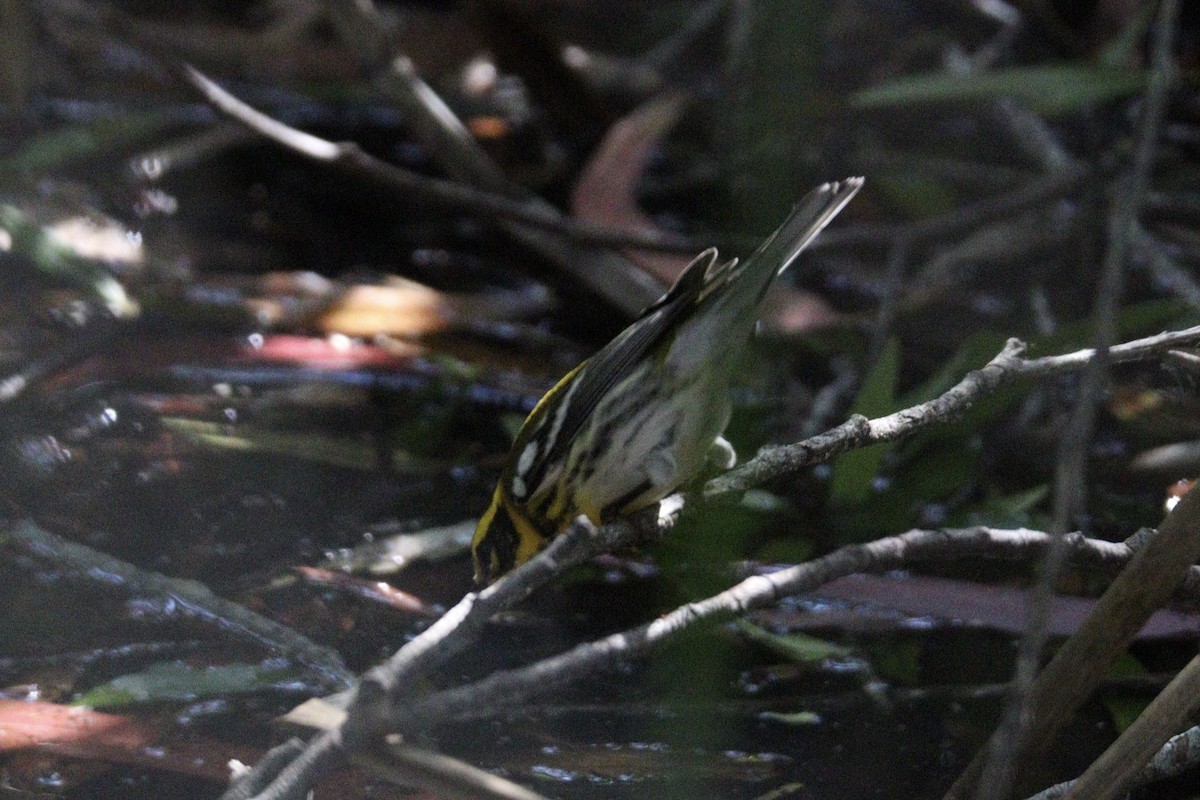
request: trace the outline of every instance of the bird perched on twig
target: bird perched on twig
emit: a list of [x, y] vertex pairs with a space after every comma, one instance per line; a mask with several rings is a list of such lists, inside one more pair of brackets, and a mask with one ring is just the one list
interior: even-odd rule
[[783, 223], [743, 264], [736, 259], [718, 264], [718, 251], [710, 248], [692, 261], [668, 292], [596, 354], [570, 371], [542, 398], [521, 426], [488, 508], [478, 523], [472, 545], [477, 581], [490, 582], [529, 559], [582, 513], [595, 524], [648, 507], [698, 476], [708, 463], [729, 469], [736, 460], [722, 434], [731, 414], [729, 387], [740, 356], [752, 338], [761, 302], [774, 277], [787, 268], [862, 187], [862, 177], [822, 185], [805, 196]]

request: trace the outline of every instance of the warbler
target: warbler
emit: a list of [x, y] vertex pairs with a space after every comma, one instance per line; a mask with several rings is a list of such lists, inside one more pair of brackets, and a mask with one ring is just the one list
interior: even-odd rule
[[862, 187], [862, 177], [822, 185], [807, 195], [782, 224], [742, 265], [735, 259], [718, 264], [718, 251], [711, 247], [691, 262], [672, 287], [634, 322], [589, 359], [575, 367], [541, 398], [519, 431], [488, 507], [477, 525], [472, 544], [476, 581], [489, 583], [532, 557], [582, 513], [596, 524], [648, 507], [700, 475], [709, 463], [728, 469], [736, 462], [732, 449], [722, 437], [731, 413], [729, 387], [740, 357], [752, 338], [761, 302], [774, 277], [790, 265]]

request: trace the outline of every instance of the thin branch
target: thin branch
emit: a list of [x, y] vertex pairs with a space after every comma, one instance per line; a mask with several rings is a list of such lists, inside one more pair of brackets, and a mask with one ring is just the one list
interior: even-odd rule
[[[1158, 533], [1149, 539], [1091, 610], [1080, 629], [1062, 645], [1034, 682], [1030, 695], [1027, 752], [1037, 752], [1049, 743], [1070, 715], [1093, 691], [1151, 614], [1165, 602], [1200, 556], [1200, 492], [1186, 493], [1160, 527]], [[966, 768], [945, 796], [949, 799], [969, 797], [983, 772], [985, 747]]]
[[[856, 414], [844, 423], [826, 432], [792, 445], [764, 448], [750, 461], [708, 482], [703, 489], [704, 500], [711, 502], [734, 502], [747, 490], [772, 479], [824, 461], [845, 451], [897, 439], [927, 426], [952, 421], [962, 414], [975, 400], [1017, 377], [1023, 363], [1020, 356], [1026, 346], [1017, 339], [1010, 339], [1002, 351], [985, 366], [969, 373], [956, 385], [937, 398], [887, 416], [871, 420]], [[1200, 326], [1195, 333], [1200, 338]]]
[[[1066, 354], [1030, 359], [1021, 358], [1026, 346], [1018, 339], [1010, 339], [1002, 351], [982, 368], [969, 372], [959, 383], [937, 398], [877, 419], [869, 420], [857, 415], [829, 431], [791, 445], [763, 447], [753, 459], [707, 482], [703, 490], [703, 499], [707, 502], [733, 503], [746, 491], [773, 479], [825, 461], [848, 450], [899, 439], [926, 427], [955, 421], [979, 398], [1015, 381], [1071, 372], [1081, 369], [1095, 357], [1096, 349], [1089, 348]], [[1166, 332], [1114, 346], [1108, 352], [1111, 363], [1127, 363], [1164, 355], [1172, 348], [1200, 340], [1200, 325], [1181, 330]]]
[[118, 578], [134, 592], [179, 607], [185, 614], [212, 622], [224, 630], [248, 637], [292, 659], [320, 675], [330, 688], [342, 688], [351, 684], [354, 678], [335, 651], [318, 645], [295, 631], [214, 594], [202, 584], [147, 571], [81, 544], [63, 539], [26, 520], [7, 525], [0, 530], [0, 545], [21, 548], [64, 568]]
[[238, 763], [233, 764], [231, 786], [222, 796], [222, 800], [248, 800], [260, 792], [278, 775], [279, 771], [303, 753], [306, 745], [303, 740], [293, 737], [268, 751], [252, 769]]
[[1104, 753], [1077, 780], [1067, 795], [1068, 800], [1113, 800], [1124, 795], [1159, 749], [1185, 726], [1200, 706], [1200, 655], [1190, 661], [1184, 668]]
[[[1141, 361], [1164, 352], [1176, 346], [1193, 343], [1200, 339], [1200, 325], [1180, 330], [1165, 332], [1113, 346], [1108, 349], [1108, 357], [1113, 364]], [[1040, 377], [1079, 369], [1096, 356], [1095, 348], [1088, 348], [1070, 353], [1025, 360], [1020, 368], [1023, 377]]]
[[[1049, 534], [1025, 529], [1003, 530], [980, 527], [954, 530], [916, 530], [864, 544], [847, 546], [821, 558], [765, 575], [756, 575], [711, 598], [686, 604], [646, 625], [577, 646], [562, 654], [519, 669], [494, 673], [478, 682], [430, 696], [413, 706], [398, 710], [398, 721], [419, 727], [450, 718], [478, 716], [480, 709], [511, 707], [595, 673], [611, 669], [643, 655], [700, 624], [714, 624], [739, 616], [752, 609], [772, 606], [784, 597], [815, 591], [828, 582], [851, 574], [885, 572], [923, 561], [983, 557], [1030, 560], [1042, 556], [1053, 538]], [[1072, 560], [1084, 564], [1111, 563], [1113, 559], [1127, 560], [1144, 538], [1135, 536], [1130, 543], [1113, 543], [1074, 535], [1066, 538]]]
[[[391, 714], [384, 713], [386, 708], [400, 703], [403, 697], [411, 702], [421, 679], [474, 642], [491, 616], [514, 606], [567, 568], [630, 541], [643, 530], [622, 522], [595, 528], [582, 516], [542, 552], [482, 592], [469, 594], [421, 634], [400, 649], [388, 661], [369, 670], [352, 693], [343, 724], [316, 737], [302, 755], [281, 771], [258, 797], [262, 800], [301, 799], [314, 784], [345, 763], [348, 753], [365, 748], [392, 727]], [[661, 519], [659, 529], [668, 531], [674, 519]]]
[[[618, 249], [637, 249], [693, 255], [705, 246], [694, 239], [652, 229], [634, 231], [620, 230], [567, 218], [556, 209], [538, 201], [517, 199], [494, 190], [475, 188], [459, 182], [425, 176], [371, 156], [352, 142], [334, 143], [293, 128], [250, 107], [191, 66], [185, 66], [183, 77], [220, 111], [288, 149], [341, 170], [354, 177], [437, 204], [485, 217], [510, 221], [535, 230], [556, 233], [579, 245]], [[850, 225], [824, 232], [813, 244], [813, 250], [843, 248], [902, 238], [916, 244], [958, 235], [1026, 209], [1034, 209], [1074, 192], [1086, 174], [1081, 169], [1066, 169], [1027, 181], [1012, 191], [966, 205], [950, 213], [906, 223]], [[656, 296], [659, 290], [647, 286], [643, 273], [635, 272], [637, 291], [630, 292], [628, 283], [622, 291], [631, 298], [625, 305], [635, 313]], [[724, 243], [743, 250], [752, 246], [735, 236]]]
[[350, 142], [335, 143], [296, 129], [257, 110], [225, 90], [194, 67], [185, 64], [183, 75], [215, 108], [265, 137], [305, 157], [331, 165], [357, 178], [406, 193], [423, 200], [466, 211], [480, 216], [510, 220], [536, 229], [556, 232], [579, 243], [601, 247], [645, 249], [684, 253], [697, 253], [703, 247], [689, 238], [652, 230], [619, 231], [603, 226], [574, 221], [549, 207], [474, 188], [458, 182], [429, 177], [376, 158]]
[[[316, 737], [302, 756], [282, 771], [261, 798], [298, 800], [325, 775], [345, 762], [347, 752], [373, 744], [380, 734], [401, 719], [419, 723], [422, 714], [435, 712], [433, 700], [413, 700], [412, 693], [422, 677], [473, 642], [489, 616], [520, 601], [564, 569], [620, 542], [629, 542], [652, 526], [642, 514], [631, 524], [622, 520], [595, 528], [580, 520], [536, 557], [482, 593], [468, 595], [435, 624], [363, 678], [342, 726]], [[747, 464], [709, 481], [702, 492], [705, 502], [732, 502], [748, 489], [776, 477], [825, 460], [853, 448], [900, 439], [929, 426], [954, 420], [978, 399], [1021, 377], [1039, 377], [1078, 370], [1095, 355], [1091, 349], [1043, 359], [1022, 360], [1023, 343], [1012, 338], [996, 357], [935, 399], [875, 420], [856, 415], [841, 425], [791, 446], [765, 449]], [[735, 595], [723, 594], [706, 605], [690, 605], [678, 613], [686, 619], [694, 613], [729, 613], [722, 605], [728, 597], [739, 609], [745, 591], [769, 590], [762, 601], [779, 596], [775, 591], [802, 591], [825, 580], [815, 570], [838, 570], [826, 559], [774, 575], [749, 579]], [[1200, 339], [1199, 327], [1161, 334], [1111, 348], [1112, 359], [1124, 361], [1154, 357], [1180, 344]], [[852, 571], [867, 569], [863, 553], [884, 560], [883, 550], [903, 545], [909, 558], [922, 546], [894, 537], [833, 555], [851, 562], [843, 567]], [[600, 647], [598, 661], [584, 664], [589, 670], [628, 649], [628, 638], [620, 638]], [[925, 542], [953, 537], [945, 532], [925, 532]], [[660, 620], [640, 635], [658, 634], [665, 623]], [[668, 516], [657, 525], [660, 532], [668, 528], [675, 518]], [[793, 587], [785, 581], [800, 570]], [[438, 704], [448, 696], [440, 692]]]
[[[1085, 507], [1085, 482], [1087, 459], [1100, 403], [1109, 378], [1109, 348], [1117, 338], [1116, 319], [1124, 289], [1128, 253], [1136, 237], [1137, 216], [1150, 181], [1150, 173], [1165, 112], [1173, 57], [1172, 40], [1178, 14], [1177, 0], [1162, 0], [1154, 43], [1154, 63], [1129, 187], [1114, 198], [1094, 313], [1096, 354], [1084, 371], [1077, 402], [1063, 432], [1056, 467], [1052, 534], [1056, 537], [1040, 567], [1039, 578], [1029, 596], [1027, 630], [1017, 654], [1011, 698], [988, 750], [987, 759], [976, 787], [977, 800], [1004, 800], [1012, 795], [1021, 760], [1031, 737], [1035, 714], [1035, 681], [1048, 638], [1048, 626], [1055, 586], [1066, 556], [1062, 536]], [[1041, 715], [1043, 725], [1062, 724]], [[1070, 706], [1063, 706], [1065, 714], [1075, 710]]]
[[[1200, 727], [1193, 727], [1169, 739], [1134, 779], [1128, 787], [1131, 791], [1153, 782], [1173, 778], [1200, 765]], [[1050, 787], [1027, 799], [1030, 800], [1057, 800], [1065, 795], [1077, 782], [1072, 780]]]

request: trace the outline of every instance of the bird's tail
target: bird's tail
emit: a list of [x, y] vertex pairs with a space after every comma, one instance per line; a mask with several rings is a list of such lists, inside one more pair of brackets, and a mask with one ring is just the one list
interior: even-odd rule
[[745, 282], [757, 304], [776, 275], [789, 267], [801, 253], [848, 203], [864, 184], [863, 177], [851, 177], [841, 181], [826, 183], [809, 192], [794, 208], [785, 220], [737, 270], [736, 281]]
[[863, 177], [853, 177], [840, 181], [823, 184], [810, 192], [799, 202], [781, 225], [743, 262], [726, 266], [729, 274], [704, 290], [713, 306], [706, 316], [717, 321], [717, 325], [729, 324], [747, 314], [754, 313], [774, 278], [793, 263], [800, 254], [847, 204], [863, 185]]

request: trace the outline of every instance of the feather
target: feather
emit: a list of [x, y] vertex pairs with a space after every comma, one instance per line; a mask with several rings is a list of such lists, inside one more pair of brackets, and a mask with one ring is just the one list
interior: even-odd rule
[[[574, 386], [561, 394], [565, 403], [569, 392], [569, 404], [550, 448], [536, 455], [526, 472], [526, 484], [530, 487], [540, 486], [551, 466], [563, 460], [577, 433], [603, 397], [630, 374], [633, 368], [662, 341], [664, 337], [688, 316], [703, 288], [709, 270], [717, 257], [717, 250], [710, 248], [693, 260], [667, 292], [647, 309], [639, 318], [585, 363], [574, 377]], [[547, 409], [546, 419], [554, 417], [555, 409]], [[524, 442], [519, 438], [516, 447], [524, 447]]]

